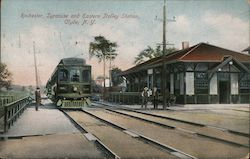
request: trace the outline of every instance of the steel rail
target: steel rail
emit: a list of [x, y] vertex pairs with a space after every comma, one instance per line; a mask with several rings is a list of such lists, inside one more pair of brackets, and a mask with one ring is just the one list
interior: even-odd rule
[[[103, 122], [113, 126], [114, 127], [124, 132], [124, 131], [128, 131], [135, 135], [137, 135], [139, 139], [140, 139], [148, 143], [150, 143], [165, 150], [171, 154], [179, 158], [188, 159], [197, 159], [197, 158], [182, 151], [174, 148], [168, 145], [161, 143], [160, 142], [145, 136], [137, 132], [129, 130], [121, 126], [104, 119], [99, 117], [92, 113], [83, 109], [82, 110], [82, 111], [94, 117], [99, 120], [103, 121]], [[183, 157], [180, 157], [181, 156]]]
[[175, 127], [177, 126], [172, 126], [158, 122], [150, 120], [136, 116], [129, 114], [123, 113], [112, 109], [106, 108], [103, 109], [119, 114], [126, 116], [127, 116], [140, 120], [150, 123], [160, 126], [168, 128], [175, 129], [180, 131], [189, 133], [198, 135], [199, 136], [206, 138], [212, 139], [216, 141], [218, 141], [224, 143], [230, 144], [236, 146], [240, 146], [244, 147], [249, 148], [249, 145], [246, 145], [231, 141], [230, 141], [223, 139], [208, 135], [197, 132], [192, 131], [181, 128]]
[[[98, 139], [96, 137], [94, 140], [94, 144], [95, 143], [97, 147], [102, 148], [100, 149], [104, 151], [103, 153], [108, 157], [114, 159], [120, 159], [120, 157], [109, 148], [103, 143]], [[93, 137], [94, 135], [88, 132], [86, 128], [85, 128], [75, 120], [67, 113], [64, 111], [66, 110], [58, 109], [66, 115], [66, 117], [68, 117], [70, 121], [74, 124], [79, 131], [86, 136], [86, 134], [91, 134]], [[80, 111], [82, 112], [81, 109]]]
[[120, 109], [134, 112], [142, 114], [151, 116], [160, 118], [165, 119], [167, 119], [182, 123], [185, 123], [193, 125], [200, 127], [209, 127], [219, 130], [227, 131], [227, 132], [241, 136], [248, 137], [249, 139], [250, 135], [250, 134], [246, 133], [233, 130], [229, 129], [216, 126], [203, 124], [199, 123], [193, 122], [188, 121], [174, 118], [164, 116], [150, 113], [140, 111], [128, 108], [120, 107], [119, 107], [116, 105], [111, 106], [110, 104], [103, 103], [97, 102], [95, 103], [91, 103], [94, 104], [99, 104], [105, 106], [111, 107], [115, 107]]
[[156, 117], [166, 119], [173, 120], [175, 121], [189, 124], [202, 127], [210, 127], [220, 130], [226, 131], [230, 133], [239, 135], [240, 136], [249, 137], [250, 135], [250, 134], [249, 134], [242, 132], [237, 131], [224, 128], [216, 126], [202, 124], [193, 122], [191, 122], [179, 119], [172, 118], [168, 117], [155, 114], [148, 113], [135, 110], [127, 109], [123, 109], [126, 110], [131, 111], [142, 114]]

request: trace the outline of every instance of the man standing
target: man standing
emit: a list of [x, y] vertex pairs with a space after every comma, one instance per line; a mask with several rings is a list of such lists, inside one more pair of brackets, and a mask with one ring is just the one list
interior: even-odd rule
[[41, 96], [40, 89], [38, 86], [35, 92], [36, 105], [35, 106], [36, 111], [38, 111], [38, 108], [41, 103]]
[[147, 107], [148, 97], [148, 89], [149, 88], [145, 87], [142, 92], [141, 94], [142, 98], [142, 109], [143, 107], [144, 105], [146, 110]]
[[[166, 101], [167, 107], [169, 107], [170, 97], [170, 93], [168, 89], [166, 89]], [[163, 109], [166, 109], [164, 106]]]
[[154, 87], [153, 90], [153, 101], [154, 109], [158, 109], [158, 94], [159, 96], [158, 92], [157, 87]]

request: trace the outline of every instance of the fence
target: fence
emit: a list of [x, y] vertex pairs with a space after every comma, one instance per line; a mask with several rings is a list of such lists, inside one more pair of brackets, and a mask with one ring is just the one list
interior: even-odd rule
[[140, 104], [142, 99], [141, 100], [142, 96], [141, 98], [141, 92], [110, 92], [109, 95], [109, 101], [112, 102], [118, 103], [129, 104]]
[[[129, 104], [127, 105], [134, 104], [140, 104], [142, 103], [142, 99], [141, 92], [110, 92], [109, 95], [109, 99], [108, 97], [109, 102], [113, 102], [123, 104]], [[166, 102], [171, 105], [173, 105], [176, 101], [176, 96], [171, 94], [169, 98]], [[161, 94], [159, 94], [158, 98], [158, 102], [161, 103], [162, 103], [163, 98]], [[152, 101], [152, 96], [150, 96], [148, 100], [151, 101]]]
[[0, 92], [0, 120], [1, 118], [4, 114], [4, 105], [8, 104], [9, 103], [13, 102], [26, 96], [26, 94], [22, 92], [20, 93], [10, 93]]
[[0, 96], [0, 106], [3, 106], [9, 103], [14, 101], [14, 96]]
[[10, 93], [11, 94], [5, 93], [5, 94], [1, 92], [0, 93], [1, 93], [0, 96], [0, 107], [12, 102], [22, 98], [26, 96], [28, 94], [23, 92], [19, 93], [12, 93], [14, 94]]
[[11, 125], [13, 125], [14, 121], [16, 121], [18, 117], [22, 114], [26, 107], [26, 106], [30, 101], [30, 97], [28, 96], [23, 98], [22, 98], [7, 104], [3, 106], [4, 108], [4, 132], [7, 132]]

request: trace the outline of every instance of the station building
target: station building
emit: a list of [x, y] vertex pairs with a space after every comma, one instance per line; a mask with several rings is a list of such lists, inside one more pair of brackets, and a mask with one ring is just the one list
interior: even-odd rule
[[250, 55], [237, 52], [211, 45], [206, 43], [200, 43], [188, 48], [188, 44], [181, 50], [172, 53], [165, 56], [158, 57], [147, 61], [122, 72], [120, 75], [126, 78], [127, 88], [127, 92], [141, 92], [145, 86], [152, 89], [155, 85], [160, 91], [161, 86], [162, 66], [166, 64], [166, 70], [163, 70], [166, 75], [166, 88], [170, 93], [176, 95], [176, 103], [185, 104], [200, 104], [235, 103], [250, 103]]

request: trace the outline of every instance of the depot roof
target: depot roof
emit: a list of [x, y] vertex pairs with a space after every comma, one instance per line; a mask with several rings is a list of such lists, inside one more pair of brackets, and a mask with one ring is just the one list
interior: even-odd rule
[[250, 63], [250, 55], [245, 54], [238, 52], [237, 52], [223, 48], [205, 43], [200, 43], [198, 44], [193, 46], [186, 49], [179, 50], [167, 55], [158, 57], [147, 61], [122, 72], [120, 75], [124, 75], [135, 72], [145, 69], [154, 67], [162, 65], [163, 60], [166, 64], [170, 63], [181, 62], [222, 62], [225, 58], [229, 57], [233, 57], [235, 59], [240, 62], [246, 63]]

